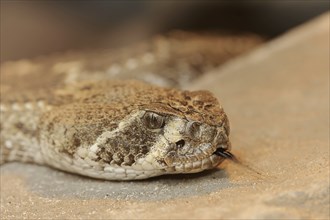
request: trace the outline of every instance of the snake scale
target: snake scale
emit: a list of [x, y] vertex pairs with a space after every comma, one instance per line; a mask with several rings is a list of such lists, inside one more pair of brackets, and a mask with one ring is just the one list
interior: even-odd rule
[[50, 166], [65, 171], [95, 178], [111, 180], [128, 180], [143, 179], [164, 174], [193, 173], [216, 167], [230, 154], [229, 121], [223, 109], [215, 97], [209, 91], [186, 91], [178, 89], [205, 72], [221, 64], [227, 59], [250, 49], [261, 42], [257, 37], [222, 37], [206, 34], [202, 35], [185, 32], [174, 32], [165, 36], [158, 36], [148, 42], [140, 43], [124, 49], [96, 51], [79, 54], [71, 53], [5, 63], [1, 65], [1, 120], [0, 124], [1, 134], [1, 164], [13, 161], [27, 162]]

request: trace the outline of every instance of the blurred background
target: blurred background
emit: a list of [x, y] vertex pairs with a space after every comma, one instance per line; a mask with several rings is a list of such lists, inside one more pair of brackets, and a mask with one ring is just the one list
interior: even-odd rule
[[279, 35], [287, 30], [329, 10], [329, 0], [304, 1], [295, 0], [291, 1], [9, 1], [1, 0], [1, 61], [16, 60], [24, 58], [31, 58], [63, 51], [83, 49], [119, 47], [138, 41], [147, 39], [156, 34], [166, 33], [171, 30], [176, 29], [195, 31], [217, 31], [229, 33], [239, 33], [246, 32], [253, 33], [270, 39]]

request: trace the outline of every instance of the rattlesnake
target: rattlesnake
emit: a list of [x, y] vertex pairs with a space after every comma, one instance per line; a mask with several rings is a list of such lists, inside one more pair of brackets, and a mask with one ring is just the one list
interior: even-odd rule
[[[128, 50], [117, 50], [116, 55], [107, 51], [82, 55], [77, 59], [76, 55], [58, 56], [31, 61], [7, 62], [1, 66], [1, 141], [1, 164], [12, 161], [30, 162], [46, 165], [66, 171], [96, 178], [112, 180], [124, 180], [143, 179], [164, 174], [185, 173], [192, 173], [215, 167], [230, 155], [229, 126], [228, 118], [216, 98], [209, 91], [185, 91], [173, 88], [166, 88], [134, 80], [123, 80], [123, 78], [135, 78], [145, 81], [150, 81], [156, 77], [151, 72], [160, 71], [153, 82], [166, 86], [181, 86], [186, 81], [175, 80], [189, 71], [196, 75], [205, 71], [200, 62], [210, 61], [214, 67], [225, 60], [219, 58], [223, 51], [219, 49], [226, 38], [220, 38], [182, 33], [166, 37], [156, 38], [149, 44], [139, 44], [132, 49], [134, 58], [126, 59]], [[251, 48], [261, 41], [252, 38], [249, 45], [238, 50], [236, 54]], [[110, 60], [112, 64], [104, 69], [105, 63]]]

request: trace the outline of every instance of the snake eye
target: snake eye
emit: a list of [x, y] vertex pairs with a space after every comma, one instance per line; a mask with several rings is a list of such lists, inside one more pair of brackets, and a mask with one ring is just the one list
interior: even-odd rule
[[161, 128], [165, 126], [165, 117], [152, 112], [146, 112], [144, 116], [143, 117], [145, 125], [150, 129], [157, 129]]

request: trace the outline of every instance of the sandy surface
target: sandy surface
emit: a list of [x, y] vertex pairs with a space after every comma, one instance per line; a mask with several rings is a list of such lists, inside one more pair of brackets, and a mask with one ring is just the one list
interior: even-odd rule
[[217, 219], [221, 218], [248, 219], [329, 219], [329, 45], [329, 13], [294, 30], [254, 51], [229, 63], [221, 68], [206, 75], [189, 89], [209, 89], [219, 98], [230, 118], [232, 129], [233, 152], [247, 164], [260, 172], [261, 175], [229, 162], [222, 164], [218, 170], [194, 175], [168, 176], [140, 182], [109, 182], [89, 179], [37, 166], [14, 163], [1, 166], [1, 219], [35, 218], [80, 219], [121, 218], [144, 218]]

